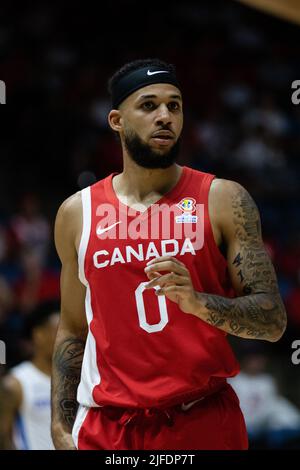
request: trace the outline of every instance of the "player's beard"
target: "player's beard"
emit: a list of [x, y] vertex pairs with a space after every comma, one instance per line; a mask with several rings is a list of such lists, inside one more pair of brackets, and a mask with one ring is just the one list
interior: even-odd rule
[[127, 130], [125, 134], [125, 144], [128, 152], [133, 161], [143, 168], [152, 169], [165, 169], [169, 167], [174, 164], [178, 156], [180, 147], [180, 137], [173, 145], [169, 150], [164, 152], [160, 152], [151, 148], [148, 144], [144, 143], [138, 135], [132, 130]]

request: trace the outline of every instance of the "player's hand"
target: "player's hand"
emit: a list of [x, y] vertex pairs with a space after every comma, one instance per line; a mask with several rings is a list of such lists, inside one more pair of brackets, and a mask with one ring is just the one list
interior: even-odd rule
[[186, 313], [194, 313], [197, 306], [197, 294], [194, 289], [189, 271], [183, 263], [174, 257], [168, 256], [162, 256], [154, 259], [148, 262], [145, 271], [150, 281], [146, 286], [147, 289], [158, 287], [155, 292], [158, 295], [165, 295], [170, 300], [176, 302], [181, 310]]

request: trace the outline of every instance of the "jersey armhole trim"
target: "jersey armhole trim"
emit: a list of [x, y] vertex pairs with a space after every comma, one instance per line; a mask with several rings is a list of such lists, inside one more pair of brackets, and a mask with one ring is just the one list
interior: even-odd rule
[[81, 191], [82, 209], [82, 231], [79, 248], [78, 255], [78, 269], [79, 267], [78, 273], [80, 281], [86, 286], [89, 284], [86, 278], [85, 271], [85, 257], [89, 241], [91, 228], [91, 194], [90, 187], [86, 187]]
[[208, 241], [209, 239], [209, 244], [215, 257], [216, 257], [217, 262], [220, 262], [225, 268], [227, 265], [227, 261], [226, 259], [221, 252], [219, 247], [216, 242], [215, 239], [212, 226], [211, 219], [209, 211], [209, 199], [211, 187], [213, 180], [216, 179], [216, 176], [209, 173], [203, 183], [207, 197], [206, 202], [206, 211], [207, 225], [207, 229], [209, 234]]

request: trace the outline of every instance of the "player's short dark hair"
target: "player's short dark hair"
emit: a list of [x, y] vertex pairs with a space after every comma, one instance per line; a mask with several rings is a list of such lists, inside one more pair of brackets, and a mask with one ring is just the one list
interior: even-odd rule
[[29, 313], [26, 317], [24, 323], [24, 336], [29, 339], [30, 339], [35, 328], [45, 325], [51, 316], [52, 315], [60, 312], [60, 304], [59, 300], [54, 299], [39, 303], [36, 308]]
[[176, 75], [176, 69], [173, 64], [169, 64], [157, 58], [148, 59], [139, 59], [129, 62], [125, 64], [112, 75], [108, 82], [108, 91], [110, 95], [112, 95], [112, 91], [116, 83], [118, 83], [121, 78], [134, 71], [145, 67], [158, 67], [164, 70], [170, 71], [172, 74]]

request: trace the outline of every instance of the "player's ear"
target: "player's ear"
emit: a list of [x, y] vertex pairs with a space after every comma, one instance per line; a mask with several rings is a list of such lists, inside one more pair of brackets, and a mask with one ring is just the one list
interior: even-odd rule
[[111, 128], [115, 131], [120, 132], [120, 131], [122, 128], [122, 121], [121, 114], [119, 110], [114, 109], [112, 110], [111, 110], [108, 116], [108, 121]]

